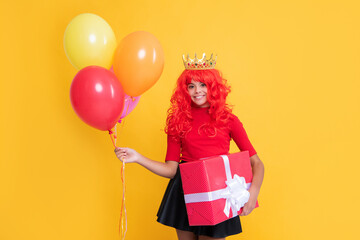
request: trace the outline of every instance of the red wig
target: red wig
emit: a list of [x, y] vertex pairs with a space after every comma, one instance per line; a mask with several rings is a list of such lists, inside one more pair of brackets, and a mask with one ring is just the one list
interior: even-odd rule
[[215, 69], [209, 69], [205, 70], [184, 70], [177, 81], [177, 85], [170, 100], [171, 104], [170, 108], [168, 109], [168, 113], [165, 130], [167, 134], [172, 136], [176, 139], [183, 138], [191, 129], [191, 124], [192, 118], [191, 111], [192, 101], [188, 91], [188, 84], [190, 84], [192, 80], [206, 84], [207, 88], [207, 100], [210, 105], [209, 112], [211, 121], [201, 127], [207, 135], [212, 136], [216, 135], [216, 129], [225, 128], [227, 127], [229, 119], [231, 116], [231, 109], [226, 102], [226, 98], [230, 91], [230, 88], [227, 84], [227, 80], [223, 78], [221, 72]]

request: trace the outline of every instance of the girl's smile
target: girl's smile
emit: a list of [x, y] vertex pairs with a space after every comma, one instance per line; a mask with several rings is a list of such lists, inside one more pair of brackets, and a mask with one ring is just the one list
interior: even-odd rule
[[203, 108], [211, 106], [207, 100], [207, 88], [206, 84], [192, 80], [190, 84], [188, 84], [188, 92], [190, 96], [193, 103], [198, 107]]

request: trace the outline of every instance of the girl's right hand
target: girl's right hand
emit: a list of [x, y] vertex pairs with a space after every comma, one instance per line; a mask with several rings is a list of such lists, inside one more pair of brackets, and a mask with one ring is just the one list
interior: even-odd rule
[[134, 150], [130, 148], [122, 148], [116, 147], [115, 152], [116, 156], [124, 163], [133, 163], [131, 162], [137, 163], [154, 173], [161, 176], [169, 178], [173, 178], [175, 175], [177, 171], [178, 165], [179, 163], [175, 161], [171, 161], [161, 162], [153, 160], [150, 159], [138, 153]]
[[114, 150], [117, 157], [117, 158], [123, 162], [129, 163], [136, 162], [137, 162], [141, 155], [134, 150], [130, 148], [122, 148], [118, 147]]

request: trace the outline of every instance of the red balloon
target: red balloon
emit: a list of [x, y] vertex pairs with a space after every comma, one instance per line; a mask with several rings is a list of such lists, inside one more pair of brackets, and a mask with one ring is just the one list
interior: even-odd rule
[[102, 67], [96, 66], [88, 66], [79, 71], [73, 80], [70, 90], [70, 98], [72, 106], [78, 116], [86, 123], [91, 126], [100, 130], [111, 130], [119, 119], [122, 113], [124, 102], [124, 92], [120, 83], [114, 73]]

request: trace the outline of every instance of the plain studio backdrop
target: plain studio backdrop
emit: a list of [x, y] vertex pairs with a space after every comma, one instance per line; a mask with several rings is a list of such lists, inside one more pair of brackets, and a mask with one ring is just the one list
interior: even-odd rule
[[[108, 0], [18, 1], [1, 1], [0, 10], [1, 26], [0, 51], [1, 55], [0, 120], [1, 135], [0, 164], [0, 240], [32, 239], [37, 240], [119, 240], [118, 229], [122, 191], [120, 175], [121, 163], [115, 156], [109, 134], [90, 127], [80, 120], [72, 109], [69, 97], [70, 84], [77, 72], [67, 59], [63, 47], [63, 38], [66, 27], [73, 18], [82, 13], [94, 13], [105, 19], [115, 32], [118, 42], [131, 32], [142, 30], [152, 33], [162, 44], [165, 55], [165, 66], [162, 76], [152, 88], [143, 94], [138, 105], [118, 128], [118, 146], [131, 147], [156, 161], [164, 161], [166, 149], [165, 120], [171, 94], [177, 78], [183, 69], [181, 57], [183, 53], [216, 53], [218, 57], [217, 66], [232, 87], [228, 102], [234, 106], [234, 112], [243, 123], [251, 141], [265, 165], [265, 177], [259, 198], [260, 207], [248, 216], [242, 217], [243, 233], [228, 239], [273, 240], [357, 239], [359, 210], [359, 157], [358, 152], [360, 129], [359, 89], [360, 85], [360, 3], [355, 0], [294, 0], [222, 1]], [[127, 239], [176, 239], [175, 231], [156, 222], [156, 214], [168, 180], [157, 176], [137, 165], [128, 164], [126, 168], [126, 200], [128, 227]], [[231, 152], [238, 151], [232, 143]]]

